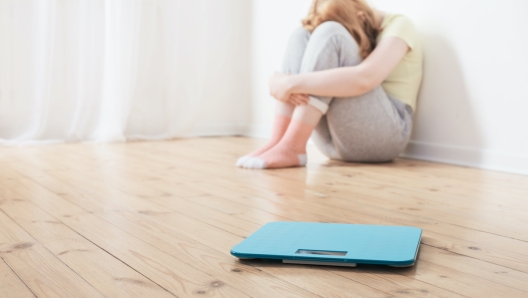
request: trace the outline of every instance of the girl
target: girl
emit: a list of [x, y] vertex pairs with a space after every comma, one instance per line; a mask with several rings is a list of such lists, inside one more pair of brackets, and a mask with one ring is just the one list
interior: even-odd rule
[[401, 15], [384, 13], [368, 6], [364, 0], [314, 0], [308, 15], [302, 22], [303, 26], [295, 31], [291, 36], [284, 59], [282, 73], [276, 73], [269, 79], [270, 93], [278, 101], [270, 141], [260, 149], [240, 158], [237, 163], [239, 167], [256, 169], [304, 166], [307, 162], [306, 145], [310, 135], [318, 148], [329, 158], [353, 162], [387, 162], [398, 156], [407, 145], [411, 134], [413, 113], [422, 77], [422, 51], [416, 31], [409, 19]]

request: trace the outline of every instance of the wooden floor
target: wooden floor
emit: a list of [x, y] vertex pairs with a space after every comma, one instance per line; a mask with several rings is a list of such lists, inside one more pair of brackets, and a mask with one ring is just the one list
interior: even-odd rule
[[[403, 159], [389, 164], [350, 164], [327, 160], [311, 147], [308, 168], [261, 171], [244, 170], [233, 167], [237, 157], [256, 147], [263, 142], [244, 138], [205, 138], [164, 142], [144, 142], [121, 144], [74, 144], [0, 149], [0, 297], [82, 297], [185, 297], [189, 296], [204, 297], [528, 297], [528, 177]], [[230, 255], [230, 248], [269, 221], [305, 221], [418, 226], [424, 230], [417, 264], [410, 268], [392, 268], [380, 266], [360, 266], [356, 268], [313, 267], [260, 261], [239, 261]]]

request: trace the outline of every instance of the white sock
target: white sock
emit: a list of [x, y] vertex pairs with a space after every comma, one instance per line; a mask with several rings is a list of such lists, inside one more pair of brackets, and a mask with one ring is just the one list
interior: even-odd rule
[[[249, 157], [248, 155], [248, 158], [244, 160], [246, 161], [239, 167], [242, 167], [248, 169], [263, 169], [267, 168], [266, 163], [265, 161], [257, 157]], [[299, 166], [305, 166], [307, 163], [307, 155], [305, 154], [299, 154], [298, 156], [299, 162]]]

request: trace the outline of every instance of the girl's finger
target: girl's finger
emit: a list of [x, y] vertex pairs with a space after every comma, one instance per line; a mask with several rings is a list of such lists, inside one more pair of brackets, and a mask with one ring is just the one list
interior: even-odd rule
[[308, 102], [309, 100], [308, 96], [303, 94], [295, 94], [295, 97], [296, 99], [301, 101], [302, 102]]
[[308, 102], [309, 100], [308, 96], [304, 95], [299, 95], [298, 98], [299, 99], [303, 101], [304, 102]]
[[296, 98], [296, 100], [299, 104], [304, 105], [308, 103], [308, 100], [307, 100], [303, 98]]
[[291, 96], [291, 99], [297, 102], [301, 102], [302, 100], [303, 99], [296, 94], [295, 94]]
[[308, 102], [302, 99], [298, 99], [299, 104], [302, 105], [306, 105], [307, 103]]

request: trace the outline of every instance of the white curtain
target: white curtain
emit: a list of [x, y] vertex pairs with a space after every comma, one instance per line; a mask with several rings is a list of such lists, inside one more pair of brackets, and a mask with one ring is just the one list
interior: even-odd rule
[[184, 136], [193, 125], [204, 102], [206, 79], [212, 60], [222, 59], [222, 53], [215, 52], [211, 40], [219, 40], [217, 35], [229, 30], [229, 22], [210, 22], [220, 14], [229, 19], [229, 13], [242, 1], [216, 0], [0, 0], [0, 144], [19, 144], [40, 142], [83, 141], [121, 141], [129, 139], [160, 139]]

